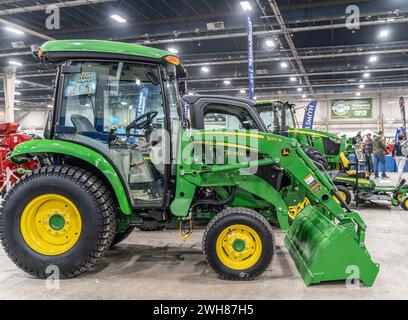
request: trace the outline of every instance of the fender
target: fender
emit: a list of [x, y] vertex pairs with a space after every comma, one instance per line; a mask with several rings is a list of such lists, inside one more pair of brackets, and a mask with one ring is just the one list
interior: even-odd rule
[[105, 157], [99, 153], [91, 149], [74, 143], [57, 140], [33, 140], [17, 145], [12, 153], [11, 160], [17, 164], [19, 161], [18, 157], [27, 154], [46, 153], [50, 153], [68, 155], [86, 161], [98, 169], [107, 179], [109, 181], [118, 201], [121, 211], [126, 215], [132, 215], [132, 210], [123, 185], [119, 176], [115, 169]]

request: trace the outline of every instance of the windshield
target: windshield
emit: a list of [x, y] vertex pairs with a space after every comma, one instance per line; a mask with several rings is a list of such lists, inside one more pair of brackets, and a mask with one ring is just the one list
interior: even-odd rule
[[296, 123], [295, 123], [293, 107], [286, 104], [282, 104], [284, 105], [272, 106], [271, 104], [270, 108], [262, 108], [260, 112], [260, 116], [264, 122], [267, 127], [268, 131], [273, 132], [285, 131], [291, 128], [296, 128]]

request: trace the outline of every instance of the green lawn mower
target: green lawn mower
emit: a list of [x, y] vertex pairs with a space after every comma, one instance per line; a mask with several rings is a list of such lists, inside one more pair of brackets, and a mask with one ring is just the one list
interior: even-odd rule
[[[404, 210], [408, 210], [408, 185], [404, 179], [398, 185], [390, 186], [377, 186], [374, 180], [370, 179], [370, 174], [364, 171], [358, 171], [359, 163], [357, 155], [355, 158], [357, 159], [355, 163], [351, 163], [343, 153], [341, 156], [342, 162], [341, 166], [343, 170], [329, 173], [332, 180], [339, 190], [340, 194], [347, 204], [350, 204], [353, 198], [357, 205], [363, 205], [378, 201], [389, 201], [391, 205], [396, 207], [401, 206]], [[357, 169], [350, 169], [354, 167]]]
[[[29, 173], [15, 184], [5, 196], [0, 211], [0, 240], [10, 259], [25, 272], [40, 278], [46, 278], [48, 265], [58, 266], [61, 278], [72, 278], [90, 269], [112, 245], [124, 239], [135, 226], [143, 225], [146, 220], [165, 224], [175, 220], [180, 225], [181, 235], [186, 239], [192, 231], [193, 220], [199, 215], [211, 212], [215, 217], [208, 223], [203, 239], [203, 251], [210, 266], [220, 278], [231, 280], [251, 280], [262, 274], [269, 267], [275, 251], [275, 240], [271, 226], [261, 213], [273, 212], [282, 230], [287, 231], [285, 243], [306, 285], [329, 281], [356, 278], [368, 286], [372, 286], [379, 271], [379, 265], [373, 262], [365, 245], [366, 225], [358, 213], [348, 207], [329, 178], [318, 169], [294, 139], [259, 131], [245, 112], [245, 100], [209, 97], [189, 102], [195, 105], [203, 103], [201, 110], [233, 109], [240, 127], [236, 130], [231, 124], [225, 129], [192, 129], [193, 116], [198, 121], [205, 121], [183, 104], [178, 89], [179, 80], [186, 74], [178, 58], [165, 51], [128, 44], [102, 41], [49, 41], [33, 53], [44, 63], [58, 66], [53, 114], [47, 126], [46, 139], [27, 142], [17, 146], [11, 156], [13, 163], [23, 163], [37, 154], [49, 158], [50, 165]], [[289, 207], [281, 193], [283, 186], [304, 191], [309, 203], [289, 227]], [[348, 271], [352, 264], [360, 271], [352, 276]]]
[[333, 134], [317, 130], [305, 129], [300, 129], [296, 117], [296, 110], [295, 105], [288, 102], [274, 101], [257, 101], [256, 107], [261, 117], [267, 126], [269, 131], [278, 134], [292, 138], [297, 140], [303, 148], [306, 154], [314, 161], [320, 164], [325, 170], [339, 170], [341, 161], [340, 156], [341, 153], [348, 154], [349, 148], [346, 137], [339, 137]]

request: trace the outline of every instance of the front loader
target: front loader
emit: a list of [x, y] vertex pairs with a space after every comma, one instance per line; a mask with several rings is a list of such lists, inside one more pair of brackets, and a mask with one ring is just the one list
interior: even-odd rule
[[[72, 278], [90, 269], [115, 242], [119, 242], [134, 227], [152, 220], [166, 223], [177, 219], [183, 237], [188, 238], [196, 215], [208, 212], [215, 214], [206, 229], [203, 239], [203, 251], [210, 266], [222, 279], [249, 280], [261, 275], [270, 265], [275, 249], [275, 240], [271, 226], [261, 213], [273, 211], [282, 230], [288, 230], [285, 243], [306, 285], [335, 280], [359, 279], [367, 286], [373, 285], [380, 266], [372, 261], [365, 244], [366, 225], [358, 214], [348, 208], [329, 179], [319, 171], [294, 139], [254, 130], [254, 124], [241, 108], [234, 109], [236, 118], [226, 129], [191, 129], [193, 115], [182, 103], [177, 85], [184, 72], [177, 57], [160, 50], [115, 42], [77, 40], [48, 42], [34, 52], [40, 61], [58, 65], [54, 109], [46, 140], [30, 141], [17, 146], [12, 153], [13, 162], [22, 163], [37, 155], [49, 158], [50, 165], [30, 173], [17, 182], [5, 196], [0, 211], [0, 238], [5, 251], [17, 266], [36, 277], [46, 278], [49, 265], [58, 266], [61, 278]], [[290, 227], [288, 221], [289, 209], [280, 192], [288, 178], [296, 182], [310, 202]], [[232, 109], [228, 99], [215, 99], [203, 108], [207, 110]], [[357, 272], [350, 275], [350, 266]]]

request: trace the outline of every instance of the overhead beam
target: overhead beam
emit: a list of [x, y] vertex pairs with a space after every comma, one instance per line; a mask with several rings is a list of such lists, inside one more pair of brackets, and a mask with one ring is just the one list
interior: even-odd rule
[[55, 39], [49, 36], [39, 32], [37, 32], [33, 30], [19, 25], [1, 18], [0, 19], [0, 24], [19, 30], [27, 34], [46, 40], [55, 40]]
[[0, 16], [11, 15], [16, 14], [33, 12], [38, 11], [42, 11], [46, 10], [49, 6], [54, 6], [59, 8], [72, 7], [87, 5], [93, 5], [101, 3], [111, 2], [115, 2], [119, 0], [75, 0], [71, 1], [63, 1], [51, 3], [34, 5], [30, 6], [5, 9], [0, 11]]

